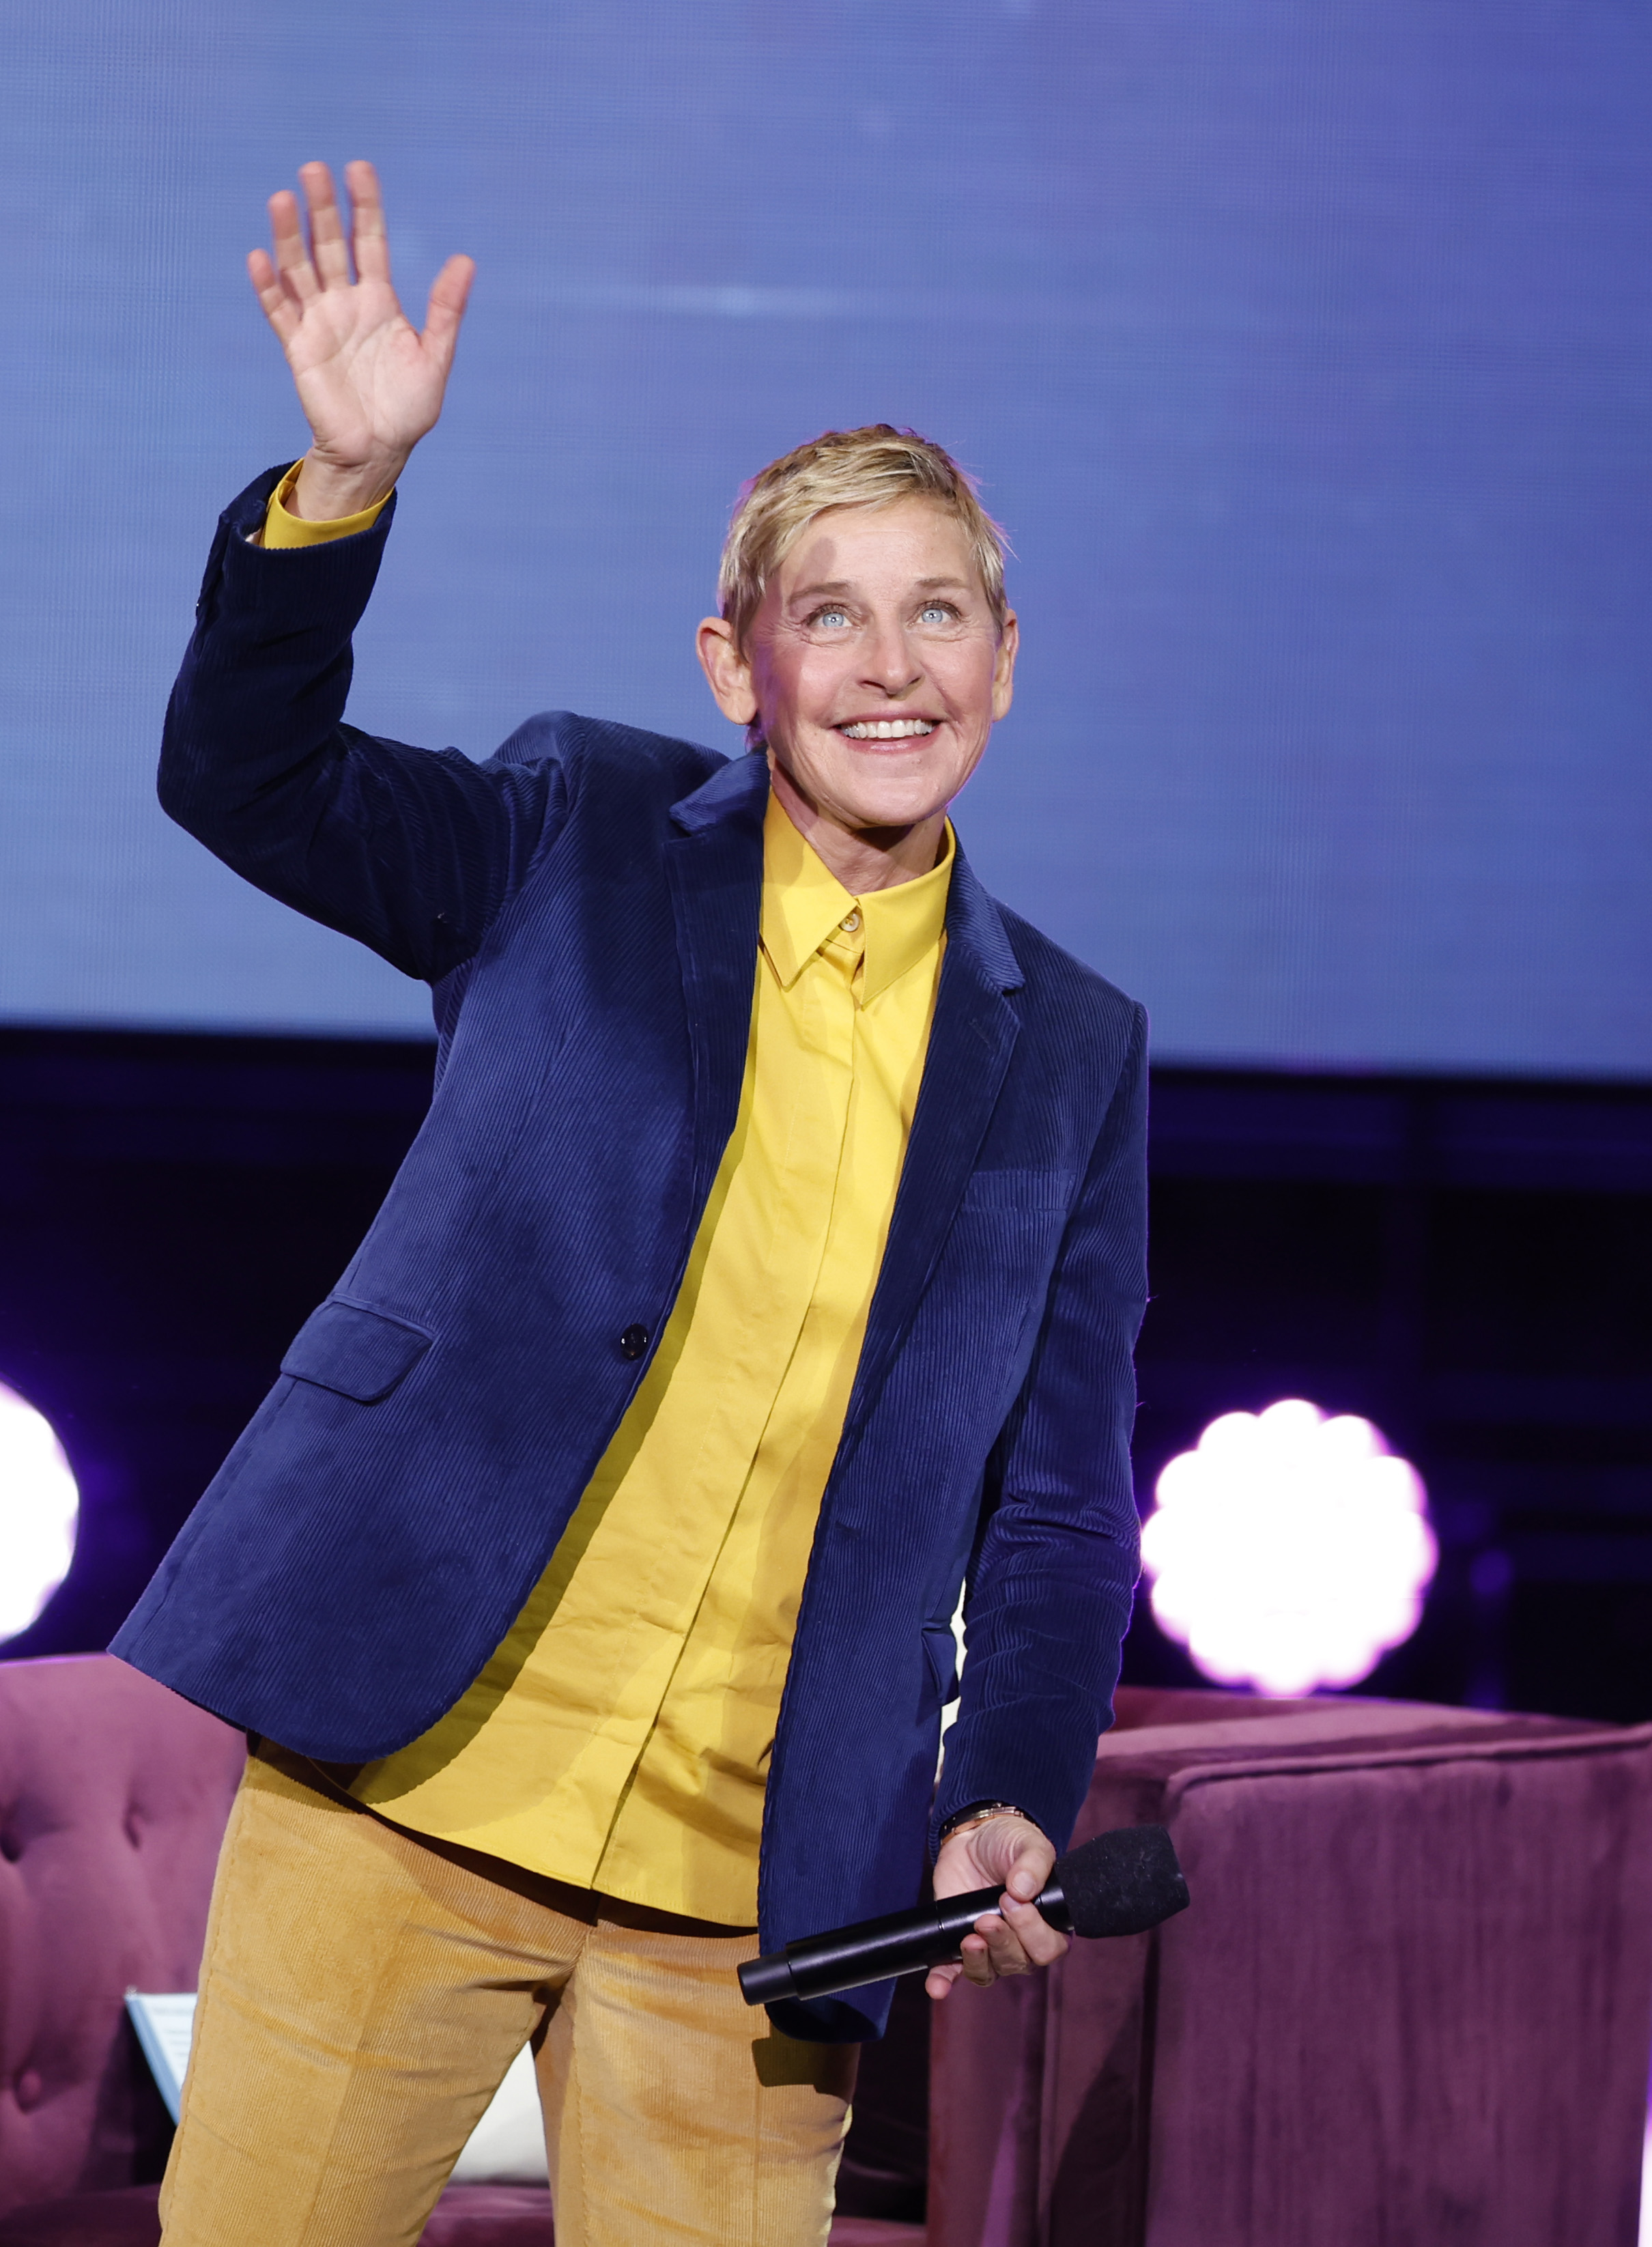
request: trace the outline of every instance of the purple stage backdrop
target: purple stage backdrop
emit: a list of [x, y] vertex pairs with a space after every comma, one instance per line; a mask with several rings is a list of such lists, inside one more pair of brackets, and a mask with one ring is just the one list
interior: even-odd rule
[[379, 160], [406, 284], [419, 296], [447, 250], [473, 251], [481, 273], [447, 420], [412, 471], [379, 599], [362, 636], [353, 716], [380, 731], [483, 755], [530, 709], [561, 704], [737, 746], [703, 693], [689, 645], [740, 478], [811, 430], [884, 417], [933, 433], [976, 468], [1014, 540], [1027, 645], [1021, 700], [959, 815], [965, 840], [993, 887], [1150, 1005], [1161, 1056], [1190, 1062], [1652, 1075], [1649, 250], [1652, 246], [1652, 14], [1622, 0], [843, 0], [836, 8], [355, 0], [355, 4], [6, 0], [3, 287], [10, 328], [0, 376], [0, 1019], [398, 1033], [423, 1025], [422, 993], [233, 882], [154, 808], [151, 757], [215, 511], [256, 470], [303, 444], [283, 368], [240, 271], [268, 193], [310, 156]]

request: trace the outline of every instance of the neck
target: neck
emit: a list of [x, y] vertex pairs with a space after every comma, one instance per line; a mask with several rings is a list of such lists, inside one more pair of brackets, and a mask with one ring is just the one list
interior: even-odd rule
[[861, 896], [904, 884], [932, 871], [939, 860], [944, 844], [945, 821], [945, 808], [909, 827], [864, 830], [847, 828], [806, 799], [770, 752], [768, 759], [773, 792], [795, 828], [828, 869], [851, 895]]

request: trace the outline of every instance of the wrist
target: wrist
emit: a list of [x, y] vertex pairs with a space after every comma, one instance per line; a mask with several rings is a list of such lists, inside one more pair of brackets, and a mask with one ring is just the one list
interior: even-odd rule
[[966, 1833], [997, 1818], [1014, 1817], [1038, 1830], [1036, 1824], [1019, 1806], [996, 1800], [982, 1800], [965, 1806], [949, 1816], [939, 1827], [938, 1840], [941, 1847], [957, 1835]]
[[387, 497], [397, 483], [408, 455], [405, 453], [359, 464], [331, 463], [313, 450], [304, 457], [296, 478], [283, 497], [287, 512], [302, 520], [315, 522], [341, 521], [364, 511]]

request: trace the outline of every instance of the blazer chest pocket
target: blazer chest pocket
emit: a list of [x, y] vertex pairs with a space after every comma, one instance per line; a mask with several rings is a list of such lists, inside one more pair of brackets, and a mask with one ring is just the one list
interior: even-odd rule
[[971, 1176], [963, 1198], [962, 1209], [968, 1213], [992, 1213], [1011, 1218], [1043, 1219], [1068, 1211], [1077, 1183], [1077, 1172], [1061, 1169], [1005, 1168], [980, 1170]]
[[368, 1405], [387, 1397], [430, 1347], [433, 1337], [426, 1330], [378, 1311], [338, 1299], [329, 1299], [316, 1310], [297, 1335], [282, 1362], [281, 1372]]

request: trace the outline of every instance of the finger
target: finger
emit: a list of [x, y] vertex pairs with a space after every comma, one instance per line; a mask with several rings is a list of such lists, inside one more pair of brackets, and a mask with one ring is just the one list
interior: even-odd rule
[[1021, 1902], [1028, 1903], [1041, 1892], [1047, 1883], [1055, 1861], [1053, 1852], [1042, 1847], [1027, 1850], [1013, 1865], [1005, 1884], [1007, 1892]]
[[301, 319], [295, 301], [284, 287], [267, 252], [257, 249], [249, 253], [247, 261], [249, 277], [263, 311], [283, 346], [297, 328]]
[[1000, 1916], [991, 1915], [975, 1923], [982, 1944], [981, 1964], [985, 1970], [984, 1979], [1027, 1972], [1029, 1961], [1016, 1933]]
[[994, 1976], [1013, 1976], [1047, 1967], [1066, 1953], [1066, 1939], [1048, 1926], [1035, 1912], [1028, 1918], [1022, 1909], [1007, 1902], [1006, 1916], [995, 1927], [981, 1922], [989, 1962]]
[[345, 177], [352, 204], [352, 241], [356, 272], [359, 277], [388, 283], [392, 275], [381, 192], [374, 166], [358, 159], [345, 165]]
[[1046, 1966], [1064, 1956], [1068, 1947], [1068, 1938], [1049, 1924], [1034, 1907], [1006, 1895], [1002, 1908], [1004, 1923], [1013, 1934], [1025, 1958], [1033, 1966]]
[[447, 261], [432, 286], [421, 342], [444, 379], [451, 364], [475, 270], [474, 260], [465, 256], [454, 256]]
[[1018, 1818], [993, 1822], [986, 1830], [991, 1859], [999, 1868], [998, 1876], [1006, 1889], [1024, 1901], [1039, 1894], [1048, 1880], [1055, 1861], [1055, 1849], [1048, 1839], [1027, 1821]]
[[313, 263], [324, 288], [348, 287], [352, 278], [349, 253], [330, 167], [318, 160], [301, 166], [299, 174], [309, 209]]
[[954, 1963], [948, 1963], [931, 1968], [925, 1978], [925, 1986], [926, 1994], [935, 2001], [944, 2000], [961, 1974], [961, 1966]]
[[305, 304], [319, 293], [319, 284], [310, 258], [297, 199], [290, 190], [282, 190], [269, 199], [275, 267], [297, 303]]
[[1001, 1929], [1002, 1923], [994, 1916], [977, 1921], [974, 1931], [964, 1938], [960, 1945], [960, 1970], [964, 1977], [979, 1987], [989, 1986], [999, 1976], [993, 1952], [993, 1938], [985, 1931], [990, 1927]]

